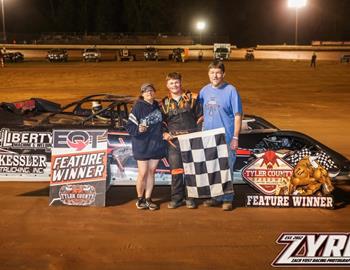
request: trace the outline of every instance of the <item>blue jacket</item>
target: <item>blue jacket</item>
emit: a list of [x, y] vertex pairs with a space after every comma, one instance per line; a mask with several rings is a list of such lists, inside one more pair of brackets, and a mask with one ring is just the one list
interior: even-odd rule
[[[139, 160], [160, 159], [166, 156], [166, 143], [163, 139], [162, 132], [162, 115], [158, 103], [155, 101], [151, 104], [141, 99], [139, 99], [135, 104], [129, 116], [128, 121], [126, 128], [131, 136], [133, 154], [135, 159]], [[148, 126], [146, 132], [140, 133], [139, 130], [139, 126], [141, 123]]]

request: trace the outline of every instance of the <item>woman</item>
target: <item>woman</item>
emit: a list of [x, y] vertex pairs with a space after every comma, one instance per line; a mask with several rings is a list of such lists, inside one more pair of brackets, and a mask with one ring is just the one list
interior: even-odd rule
[[126, 128], [131, 136], [133, 154], [138, 163], [138, 173], [136, 187], [138, 199], [136, 203], [137, 209], [144, 209], [155, 210], [159, 209], [159, 206], [150, 200], [154, 184], [154, 174], [160, 159], [166, 156], [166, 146], [165, 142], [162, 138], [162, 115], [158, 103], [154, 100], [155, 94], [155, 89], [153, 85], [149, 83], [146, 83], [141, 86], [141, 96], [136, 102], [130, 114]]

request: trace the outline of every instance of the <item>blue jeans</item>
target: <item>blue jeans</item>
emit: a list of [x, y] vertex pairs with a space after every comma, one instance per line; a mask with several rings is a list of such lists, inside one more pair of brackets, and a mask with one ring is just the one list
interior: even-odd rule
[[[230, 149], [230, 147], [228, 144], [228, 160], [231, 173], [231, 179], [233, 182], [233, 176], [234, 166], [236, 159], [236, 152]], [[216, 201], [223, 202], [232, 202], [234, 198], [234, 192], [231, 193], [222, 195], [212, 198], [215, 199]]]

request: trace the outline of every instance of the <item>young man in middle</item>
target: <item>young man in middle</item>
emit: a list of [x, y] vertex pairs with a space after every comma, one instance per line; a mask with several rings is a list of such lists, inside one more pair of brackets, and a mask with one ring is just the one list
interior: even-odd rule
[[184, 180], [184, 172], [180, 149], [179, 143], [176, 137], [178, 135], [199, 131], [200, 129], [199, 125], [202, 120], [202, 111], [200, 103], [197, 100], [197, 94], [188, 91], [184, 91], [182, 87], [182, 77], [180, 73], [172, 72], [167, 75], [166, 80], [166, 85], [169, 91], [169, 95], [163, 99], [161, 109], [162, 109], [163, 117], [167, 127], [163, 134], [164, 140], [168, 141], [168, 158], [170, 166], [172, 178], [171, 189], [171, 200], [167, 208], [174, 209], [182, 205], [186, 200], [186, 207], [192, 209], [197, 207], [193, 198], [188, 198], [186, 194], [186, 186]]

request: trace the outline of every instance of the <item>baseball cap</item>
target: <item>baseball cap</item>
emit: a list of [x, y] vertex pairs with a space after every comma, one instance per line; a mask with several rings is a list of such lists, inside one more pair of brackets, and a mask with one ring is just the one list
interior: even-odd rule
[[143, 84], [142, 85], [140, 89], [142, 94], [143, 93], [147, 91], [147, 89], [151, 88], [152, 89], [155, 91], [155, 88], [153, 84], [151, 83], [145, 83]]

